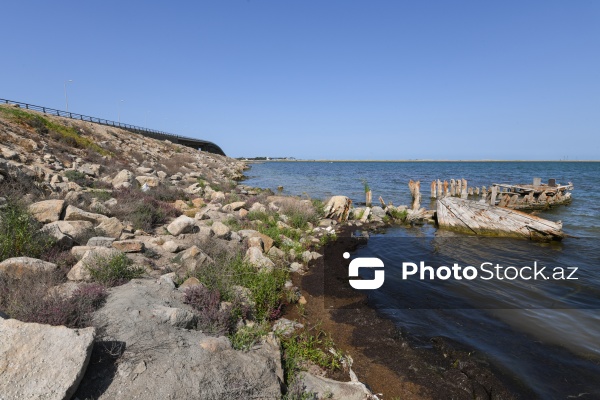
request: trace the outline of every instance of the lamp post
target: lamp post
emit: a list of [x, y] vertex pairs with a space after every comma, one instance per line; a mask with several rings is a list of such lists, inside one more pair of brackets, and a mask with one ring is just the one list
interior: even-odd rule
[[120, 100], [118, 104], [118, 121], [120, 125], [120, 106], [123, 101], [124, 103], [124, 100]]
[[74, 81], [72, 80], [66, 80], [68, 81], [64, 81], [64, 89], [66, 105], [66, 110], [68, 113], [68, 104], [67, 87], [67, 83], [71, 83]]

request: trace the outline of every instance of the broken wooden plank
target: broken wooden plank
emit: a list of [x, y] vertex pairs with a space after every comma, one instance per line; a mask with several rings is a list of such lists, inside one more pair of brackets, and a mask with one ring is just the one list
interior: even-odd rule
[[439, 227], [443, 228], [477, 235], [517, 237], [540, 241], [560, 240], [565, 236], [562, 230], [562, 223], [547, 220], [531, 215], [522, 212], [474, 201], [457, 198], [448, 197], [437, 200], [437, 219]]

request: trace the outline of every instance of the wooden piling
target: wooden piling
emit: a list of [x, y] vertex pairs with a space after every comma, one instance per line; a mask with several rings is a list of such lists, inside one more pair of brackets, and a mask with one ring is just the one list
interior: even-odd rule
[[365, 193], [366, 195], [366, 205], [367, 207], [371, 207], [372, 205], [372, 192], [373, 191], [369, 190]]
[[454, 179], [451, 179], [450, 182], [450, 196], [452, 196], [452, 197], [456, 195], [456, 183]]
[[442, 182], [439, 178], [437, 181], [437, 198], [442, 198], [443, 196], [443, 189]]
[[437, 183], [435, 179], [431, 184], [431, 199], [436, 199], [437, 197]]
[[498, 189], [497, 186], [493, 185], [491, 189], [491, 192], [489, 204], [493, 206], [496, 204], [496, 198], [498, 193]]
[[448, 196], [448, 182], [446, 179], [444, 182], [444, 191], [443, 196], [446, 197]]
[[466, 199], [468, 191], [467, 180], [463, 178], [461, 181], [461, 198]]
[[416, 211], [420, 209], [421, 194], [420, 193], [420, 181], [416, 181], [416, 182], [411, 179], [409, 182], [408, 186], [412, 196], [413, 201], [412, 206], [412, 210]]

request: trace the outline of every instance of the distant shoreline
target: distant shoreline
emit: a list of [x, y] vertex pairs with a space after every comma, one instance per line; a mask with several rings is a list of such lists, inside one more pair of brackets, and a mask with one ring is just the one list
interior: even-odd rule
[[343, 162], [362, 163], [372, 163], [376, 162], [381, 163], [405, 163], [428, 162], [441, 162], [462, 163], [466, 162], [475, 163], [486, 163], [499, 162], [503, 163], [520, 162], [534, 163], [543, 162], [572, 163], [598, 163], [600, 160], [435, 160], [431, 159], [403, 160], [330, 160], [326, 159], [320, 160], [300, 160], [302, 159], [294, 160], [241, 160], [247, 163], [255, 163], [278, 162], [316, 162], [314, 163], [322, 162], [339, 163]]

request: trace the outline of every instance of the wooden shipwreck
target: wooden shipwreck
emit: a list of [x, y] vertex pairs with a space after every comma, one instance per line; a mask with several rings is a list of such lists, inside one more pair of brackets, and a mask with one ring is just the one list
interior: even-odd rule
[[532, 240], [541, 241], [561, 240], [565, 236], [562, 230], [562, 223], [547, 220], [522, 212], [488, 204], [454, 197], [445, 197], [437, 200], [437, 222], [439, 227], [470, 234], [490, 236], [501, 236], [525, 238]]
[[573, 190], [573, 184], [569, 182], [567, 185], [557, 185], [552, 178], [548, 184], [542, 184], [539, 178], [534, 180], [533, 184], [519, 184], [515, 185], [503, 184], [493, 184], [487, 200], [489, 204], [519, 210], [532, 210], [547, 209], [556, 206], [570, 203], [572, 199], [570, 191]]

